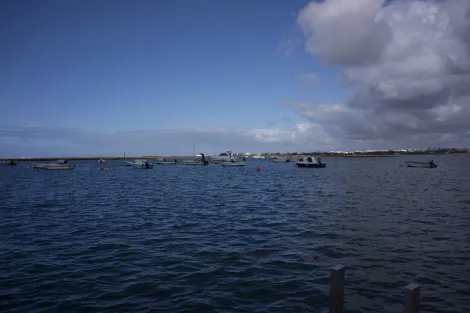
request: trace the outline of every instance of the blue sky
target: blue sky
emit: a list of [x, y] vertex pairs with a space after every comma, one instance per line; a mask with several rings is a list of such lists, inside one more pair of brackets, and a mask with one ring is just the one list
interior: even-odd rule
[[[391, 119], [378, 116], [369, 119], [364, 112], [356, 112], [358, 99], [365, 102], [375, 95], [368, 92], [391, 84], [384, 76], [370, 81], [361, 80], [355, 74], [358, 70], [353, 60], [368, 58], [389, 66], [384, 59], [370, 53], [383, 53], [380, 47], [393, 46], [401, 29], [382, 30], [372, 24], [384, 9], [382, 0], [361, 0], [361, 10], [351, 9], [351, 1], [340, 0], [312, 3], [305, 0], [273, 1], [264, 0], [252, 1], [187, 0], [163, 1], [100, 1], [2, 0], [0, 7], [0, 157], [13, 155], [122, 154], [122, 150], [138, 154], [186, 154], [195, 141], [210, 154], [225, 149], [244, 151], [286, 151], [304, 145], [306, 149], [335, 149], [385, 145], [392, 139], [386, 134], [376, 134], [383, 129], [374, 125], [365, 130], [365, 121]], [[411, 5], [388, 1], [387, 10], [412, 18], [405, 10], [414, 10]], [[367, 72], [380, 72], [382, 64], [368, 64]], [[351, 84], [346, 88], [341, 78], [346, 73]], [[368, 34], [357, 34], [357, 29], [367, 29]], [[380, 108], [383, 97], [374, 98]], [[354, 23], [365, 25], [370, 28], [358, 28]], [[387, 31], [397, 34], [387, 38]], [[359, 129], [365, 134], [353, 134]]]
[[312, 59], [299, 44], [291, 54], [285, 55], [285, 46], [302, 37], [296, 26], [297, 11], [305, 5], [306, 1], [108, 1], [47, 1], [2, 1], [0, 5], [1, 40], [0, 61], [0, 100], [2, 107], [0, 124], [10, 126], [52, 126], [98, 131], [116, 131], [184, 127], [266, 127], [284, 117], [293, 115], [291, 110], [281, 105], [283, 101], [307, 96], [295, 76], [313, 72], [322, 77], [322, 89], [316, 90], [316, 96], [335, 101], [343, 95], [339, 86], [338, 73]]

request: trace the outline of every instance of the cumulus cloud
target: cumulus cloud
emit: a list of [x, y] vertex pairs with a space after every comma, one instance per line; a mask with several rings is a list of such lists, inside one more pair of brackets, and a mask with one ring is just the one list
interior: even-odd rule
[[343, 82], [352, 87], [354, 91], [351, 97], [342, 103], [300, 102], [291, 102], [287, 104], [311, 123], [321, 127], [331, 136], [348, 140], [402, 142], [409, 140], [426, 140], [434, 143], [439, 140], [463, 140], [470, 127], [470, 47], [470, 0], [431, 1], [399, 0], [385, 4], [383, 0], [328, 0], [324, 2], [310, 2], [299, 14], [298, 23], [306, 36], [306, 49], [316, 59], [343, 69]]

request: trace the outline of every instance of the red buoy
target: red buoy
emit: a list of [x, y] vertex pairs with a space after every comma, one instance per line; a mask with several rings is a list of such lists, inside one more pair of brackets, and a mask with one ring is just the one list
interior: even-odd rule
[[100, 171], [103, 171], [104, 169], [105, 168], [101, 166], [100, 169]]
[[257, 172], [260, 172], [261, 170], [260, 166], [259, 168], [258, 166], [256, 169]]

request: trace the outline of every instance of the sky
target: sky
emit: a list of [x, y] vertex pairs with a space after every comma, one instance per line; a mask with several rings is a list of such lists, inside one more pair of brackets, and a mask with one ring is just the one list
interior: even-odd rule
[[470, 141], [470, 0], [431, 1], [403, 0], [250, 1], [186, 0], [159, 1], [23, 0], [2, 0], [0, 4], [0, 157], [43, 156], [140, 155], [192, 155], [195, 144], [197, 152], [218, 153], [227, 150], [242, 152], [335, 151], [435, 147], [469, 147]]

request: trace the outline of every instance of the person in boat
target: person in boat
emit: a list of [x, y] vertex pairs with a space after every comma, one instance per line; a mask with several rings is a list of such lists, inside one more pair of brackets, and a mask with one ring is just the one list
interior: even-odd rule
[[146, 160], [145, 162], [145, 168], [148, 169], [149, 169], [149, 164]]
[[318, 157], [317, 160], [318, 164], [322, 165], [322, 161], [321, 157]]
[[429, 167], [431, 168], [435, 168], [436, 166], [434, 162], [432, 161], [434, 160], [430, 160], [429, 163]]

